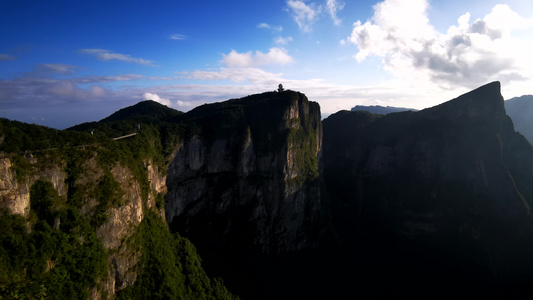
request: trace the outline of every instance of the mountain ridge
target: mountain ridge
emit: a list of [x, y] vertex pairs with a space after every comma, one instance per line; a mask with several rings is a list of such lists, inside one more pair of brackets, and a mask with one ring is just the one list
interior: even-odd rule
[[[379, 276], [386, 273], [387, 282], [400, 279], [398, 289], [404, 292], [419, 295], [447, 286], [457, 288], [446, 291], [451, 295], [457, 295], [462, 287], [467, 296], [482, 292], [501, 294], [514, 293], [513, 287], [522, 292], [533, 279], [526, 269], [533, 268], [528, 255], [533, 249], [533, 244], [526, 241], [533, 228], [529, 207], [533, 202], [530, 185], [524, 179], [533, 177], [533, 149], [523, 136], [515, 132], [511, 119], [506, 115], [499, 82], [493, 82], [442, 104], [417, 112], [401, 112], [373, 118], [359, 112], [345, 112], [333, 115], [324, 121], [324, 177], [326, 189], [334, 194], [332, 206], [335, 227], [347, 249], [347, 259], [353, 268]], [[356, 131], [341, 131], [342, 124], [359, 124]], [[381, 257], [390, 251], [398, 257]], [[359, 256], [378, 265], [368, 264]], [[519, 256], [513, 249], [522, 249]], [[509, 259], [510, 253], [515, 253], [514, 259]], [[482, 290], [485, 285], [492, 288]], [[371, 280], [370, 285], [377, 283]]]

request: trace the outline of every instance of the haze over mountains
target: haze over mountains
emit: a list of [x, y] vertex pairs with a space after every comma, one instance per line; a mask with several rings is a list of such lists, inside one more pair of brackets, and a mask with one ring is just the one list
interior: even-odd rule
[[520, 97], [516, 97], [505, 101], [505, 106], [507, 114], [512, 118], [514, 125], [516, 130], [520, 132], [533, 144], [533, 95], [525, 95]]
[[[363, 111], [340, 111], [321, 121], [319, 105], [296, 91], [270, 92], [200, 106], [184, 114], [150, 100], [120, 110], [101, 121], [81, 124], [63, 131], [1, 119], [0, 126], [0, 207], [4, 208], [0, 219], [5, 230], [0, 235], [0, 260], [7, 276], [0, 277], [0, 290], [34, 297], [39, 293], [55, 298], [62, 293], [68, 298], [219, 298], [272, 299], [366, 297], [407, 295], [417, 297], [515, 297], [527, 295], [533, 285], [533, 221], [530, 210], [533, 200], [533, 147], [517, 129], [505, 110], [514, 111], [515, 100], [502, 101], [500, 82], [493, 82], [440, 105], [419, 111], [405, 111], [381, 115]], [[111, 138], [137, 132], [136, 136], [116, 141]], [[65, 273], [71, 280], [60, 280]]]
[[374, 105], [372, 106], [357, 105], [350, 110], [352, 111], [367, 111], [374, 114], [378, 114], [383, 115], [395, 112], [410, 111], [417, 111], [416, 109], [399, 107], [385, 106]]

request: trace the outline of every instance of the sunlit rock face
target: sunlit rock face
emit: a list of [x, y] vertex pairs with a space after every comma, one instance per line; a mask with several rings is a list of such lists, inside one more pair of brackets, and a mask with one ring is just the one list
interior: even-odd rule
[[183, 141], [176, 150], [176, 154], [168, 169], [166, 205], [166, 216], [172, 228], [191, 238], [199, 247], [223, 251], [251, 252], [272, 255], [316, 246], [316, 225], [320, 217], [321, 202], [318, 181], [318, 163], [321, 151], [322, 137], [319, 105], [308, 101], [303, 94], [286, 91], [279, 93], [266, 93], [200, 108], [188, 114], [202, 128], [198, 133]]
[[[45, 180], [51, 183], [58, 193], [59, 196], [65, 196], [67, 189], [65, 183], [66, 173], [63, 169], [64, 165], [60, 164], [54, 165], [54, 164], [43, 167], [36, 168], [35, 174], [26, 174], [23, 176], [17, 176], [16, 171], [16, 165], [12, 162], [13, 158], [7, 157], [0, 158], [0, 208], [6, 208], [10, 213], [28, 217], [30, 210], [30, 188], [35, 181], [40, 180]], [[28, 166], [32, 166], [38, 164], [38, 160], [31, 155], [23, 158]]]
[[[141, 253], [137, 249], [133, 249], [127, 241], [137, 229], [145, 214], [145, 209], [155, 206], [153, 194], [165, 191], [165, 177], [147, 161], [147, 168], [149, 172], [148, 181], [152, 189], [148, 201], [142, 201], [140, 185], [131, 173], [129, 169], [117, 164], [111, 169], [110, 173], [120, 186], [122, 193], [119, 207], [111, 207], [104, 213], [107, 217], [105, 221], [95, 229], [96, 236], [100, 239], [104, 248], [108, 251], [108, 271], [106, 276], [98, 287], [91, 287], [91, 298], [101, 299], [103, 290], [111, 300], [116, 292], [134, 284], [136, 280], [138, 270], [135, 268], [140, 258]], [[0, 208], [4, 208], [13, 214], [29, 217], [31, 206], [30, 202], [32, 185], [38, 181], [50, 182], [64, 206], [69, 187], [66, 183], [68, 174], [66, 170], [66, 163], [51, 155], [42, 155], [37, 158], [29, 154], [22, 158], [28, 170], [24, 176], [17, 176], [15, 167], [12, 162], [13, 158], [5, 157], [0, 159]], [[97, 155], [82, 163], [80, 177], [70, 186], [86, 190], [83, 194], [83, 205], [80, 210], [84, 215], [90, 218], [98, 204], [93, 191], [104, 173], [102, 169], [97, 162]], [[63, 220], [56, 217], [54, 229], [60, 228]]]

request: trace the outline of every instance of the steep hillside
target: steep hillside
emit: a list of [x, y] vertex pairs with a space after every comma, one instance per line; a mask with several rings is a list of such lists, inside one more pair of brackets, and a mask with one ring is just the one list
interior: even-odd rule
[[201, 266], [197, 252], [187, 239], [170, 233], [164, 218], [164, 203], [166, 167], [160, 160], [162, 150], [156, 128], [142, 131], [134, 137], [116, 142], [104, 136], [72, 131], [62, 131], [1, 119], [0, 124], [0, 221], [2, 228], [0, 238], [0, 295], [9, 299], [63, 299], [166, 298], [233, 298], [220, 281], [210, 279]]
[[132, 106], [124, 108], [101, 120], [101, 122], [108, 122], [130, 120], [138, 120], [143, 121], [152, 120], [156, 122], [161, 121], [167, 121], [178, 115], [183, 114], [183, 112], [178, 111], [152, 100], [146, 100], [138, 103]]
[[533, 231], [530, 208], [533, 203], [533, 191], [530, 183], [533, 178], [533, 149], [523, 136], [515, 132], [510, 118], [506, 115], [499, 82], [494, 82], [443, 104], [417, 112], [403, 112], [380, 116], [362, 112], [340, 112], [324, 120], [324, 178], [327, 190], [334, 195], [332, 204], [334, 222], [348, 253], [347, 257], [356, 276], [366, 274], [367, 288], [378, 287], [382, 281], [394, 281], [394, 288], [402, 292], [421, 295], [436, 289], [445, 289], [445, 293], [470, 297], [483, 294], [516, 292], [533, 282], [533, 245], [531, 238]]
[[526, 96], [516, 97], [505, 101], [505, 106], [507, 113], [512, 119], [516, 130], [523, 134], [527, 138], [529, 142], [533, 144], [533, 95], [524, 95]]

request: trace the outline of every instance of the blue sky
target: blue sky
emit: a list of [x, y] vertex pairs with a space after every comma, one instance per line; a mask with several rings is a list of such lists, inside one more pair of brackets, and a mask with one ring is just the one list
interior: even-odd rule
[[46, 1], [0, 0], [0, 117], [62, 129], [83, 122], [100, 120], [117, 110], [150, 98], [184, 112], [204, 103], [216, 102], [276, 89], [279, 82], [289, 89], [304, 92], [310, 100], [319, 102], [324, 115], [359, 105], [385, 105], [409, 107], [420, 109], [438, 104], [491, 81], [501, 80], [504, 99], [533, 93], [533, 3], [529, 0], [500, 1], [486, 0], [456, 1], [397, 0], [373, 1], [325, 0], [233, 1], [187, 0], [159, 1]]

